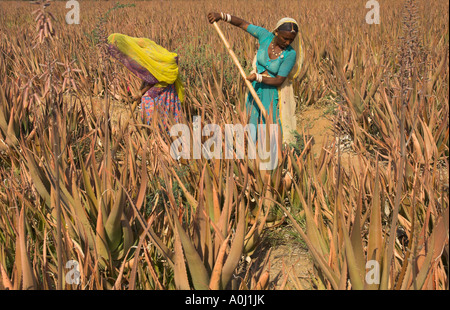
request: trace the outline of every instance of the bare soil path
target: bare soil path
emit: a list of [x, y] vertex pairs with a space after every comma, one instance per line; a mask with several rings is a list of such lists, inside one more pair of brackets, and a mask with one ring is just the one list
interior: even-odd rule
[[[277, 231], [272, 231], [268, 238], [268, 243], [262, 245], [262, 251], [266, 253], [271, 250], [269, 255], [271, 288], [291, 290], [312, 289], [311, 285], [310, 276], [313, 270], [313, 262], [307, 248], [303, 242], [298, 238], [289, 223], [287, 225], [277, 228]], [[297, 113], [297, 131], [307, 137], [313, 137], [314, 143], [311, 150], [314, 156], [318, 157], [323, 147], [327, 147], [331, 145], [335, 138], [332, 130], [333, 126], [332, 117], [330, 107], [308, 107]], [[346, 159], [347, 164], [352, 159]], [[343, 166], [345, 164], [343, 159]]]

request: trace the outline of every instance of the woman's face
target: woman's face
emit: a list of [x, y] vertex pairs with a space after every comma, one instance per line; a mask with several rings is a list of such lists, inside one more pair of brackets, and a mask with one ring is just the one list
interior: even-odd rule
[[297, 34], [298, 33], [287, 31], [277, 31], [279, 30], [275, 31], [276, 39], [276, 44], [283, 49], [286, 49], [294, 40]]

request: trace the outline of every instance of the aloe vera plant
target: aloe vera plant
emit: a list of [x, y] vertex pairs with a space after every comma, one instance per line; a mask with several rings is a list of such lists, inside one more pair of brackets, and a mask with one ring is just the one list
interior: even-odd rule
[[[273, 288], [271, 251], [262, 257], [258, 251], [273, 229], [285, 230], [290, 224], [306, 246], [315, 266], [305, 279], [313, 289], [448, 289], [448, 25], [443, 27], [449, 5], [443, 1], [391, 1], [380, 25], [361, 24], [364, 14], [358, 3], [316, 1], [305, 6], [302, 2], [268, 1], [276, 10], [267, 13], [258, 1], [249, 0], [244, 8], [238, 0], [223, 3], [223, 11], [236, 12], [256, 24], [271, 28], [270, 23], [290, 11], [299, 22], [306, 61], [293, 87], [300, 107], [327, 104], [337, 108], [333, 119], [335, 139], [331, 146], [324, 144], [316, 156], [311, 150], [315, 140], [301, 127], [298, 133], [298, 144], [280, 148], [276, 169], [260, 171], [261, 158], [235, 159], [213, 158], [173, 158], [169, 151], [175, 138], [153, 124], [143, 124], [131, 98], [138, 93], [140, 81], [115, 62], [111, 62], [102, 45], [105, 34], [117, 31], [147, 37], [180, 55], [180, 67], [187, 92], [181, 120], [194, 133], [194, 116], [203, 124], [217, 124], [223, 133], [227, 124], [246, 124], [245, 104], [247, 89], [207, 19], [193, 23], [189, 16], [213, 5], [209, 2], [125, 2], [108, 8], [98, 2], [87, 2], [82, 24], [72, 27], [48, 15], [32, 15], [28, 3], [0, 2], [0, 27], [7, 30], [0, 35], [0, 289], [9, 289], [269, 289]], [[251, 68], [250, 62], [257, 49], [256, 41], [245, 40], [243, 32], [232, 32], [226, 23], [222, 28], [245, 71]], [[65, 263], [72, 260], [79, 265], [79, 283], [67, 281]], [[303, 288], [291, 266], [285, 265], [280, 278], [291, 279], [297, 289]], [[65, 6], [55, 1], [43, 9], [57, 17], [66, 14]], [[344, 154], [339, 141], [344, 134], [352, 137], [352, 151]], [[60, 205], [61, 223], [58, 229], [56, 205]], [[43, 34], [48, 20], [54, 30]], [[343, 159], [349, 155], [349, 165], [344, 170]], [[41, 40], [43, 45], [28, 41], [29, 37]], [[410, 14], [403, 19], [398, 18], [404, 12]]]

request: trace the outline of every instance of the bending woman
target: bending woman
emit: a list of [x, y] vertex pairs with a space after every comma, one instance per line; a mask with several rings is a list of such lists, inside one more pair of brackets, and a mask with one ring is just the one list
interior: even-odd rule
[[[208, 13], [208, 21], [211, 23], [223, 20], [246, 31], [259, 40], [259, 47], [253, 63], [254, 67], [254, 71], [246, 78], [251, 82], [269, 116], [272, 113], [273, 123], [281, 125], [283, 138], [283, 142], [293, 142], [293, 136], [292, 131], [296, 131], [296, 126], [295, 109], [296, 105], [293, 93], [292, 80], [297, 77], [301, 67], [303, 57], [298, 38], [298, 24], [294, 19], [288, 18], [284, 18], [279, 21], [273, 31], [251, 24], [241, 18], [222, 13]], [[250, 112], [250, 118], [249, 123], [254, 125], [256, 129], [257, 124], [265, 124], [265, 120], [261, 112], [252, 95], [249, 93], [246, 103], [247, 108]], [[253, 141], [256, 141], [256, 131], [252, 135]]]
[[119, 61], [133, 73], [143, 81], [141, 87], [141, 113], [143, 121], [150, 124], [155, 114], [158, 114], [159, 120], [159, 125], [167, 129], [171, 118], [176, 122], [180, 120], [181, 104], [184, 99], [184, 89], [179, 75], [177, 54], [168, 51], [154, 42], [146, 38], [134, 38], [118, 33], [108, 36], [109, 50], [110, 54]]

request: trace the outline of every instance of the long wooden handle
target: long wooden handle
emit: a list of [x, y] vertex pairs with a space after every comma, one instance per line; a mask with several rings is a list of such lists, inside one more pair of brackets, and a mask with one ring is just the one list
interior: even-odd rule
[[227, 49], [235, 64], [238, 68], [240, 73], [241, 74], [255, 101], [259, 107], [261, 112], [266, 120], [267, 122], [268, 118], [267, 112], [265, 109], [261, 101], [252, 85], [250, 81], [247, 80], [247, 77], [238, 59], [233, 51], [230, 46], [230, 45], [216, 22], [214, 22], [213, 25], [218, 33], [223, 42]]

